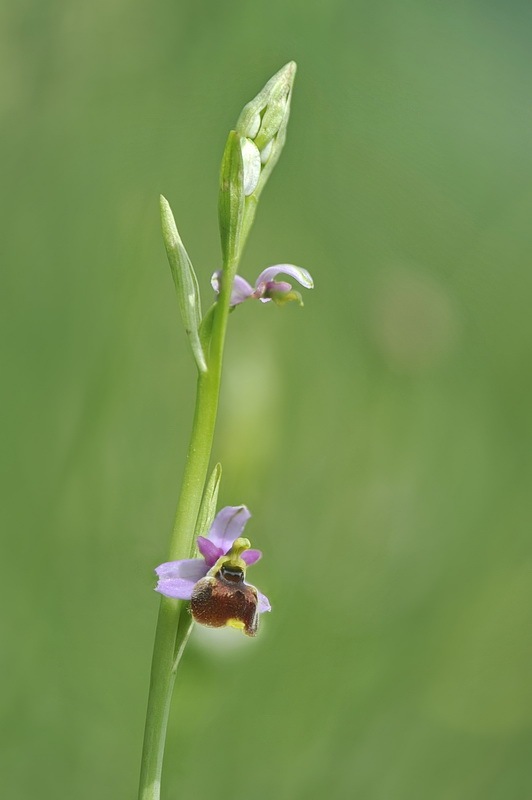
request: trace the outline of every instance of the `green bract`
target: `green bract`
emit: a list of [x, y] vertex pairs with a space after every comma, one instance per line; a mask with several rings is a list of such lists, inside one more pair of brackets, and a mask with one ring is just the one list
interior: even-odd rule
[[201, 321], [201, 306], [198, 281], [190, 259], [178, 233], [174, 218], [168, 201], [161, 194], [160, 203], [163, 238], [176, 289], [183, 322], [199, 372], [206, 372], [207, 368], [204, 352], [200, 341], [199, 328]]
[[239, 254], [244, 204], [242, 139], [235, 131], [231, 131], [228, 137], [222, 160], [220, 180], [219, 207], [219, 221], [222, 247], [224, 270], [228, 271], [228, 280], [232, 281], [236, 268], [236, 262]]

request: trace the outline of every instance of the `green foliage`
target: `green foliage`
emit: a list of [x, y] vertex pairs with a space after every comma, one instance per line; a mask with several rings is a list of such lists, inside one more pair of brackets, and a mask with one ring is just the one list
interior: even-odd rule
[[161, 196], [160, 203], [163, 238], [178, 298], [182, 319], [199, 372], [206, 372], [206, 363], [199, 332], [201, 321], [201, 302], [197, 277], [187, 252], [180, 238], [170, 206], [165, 197]]

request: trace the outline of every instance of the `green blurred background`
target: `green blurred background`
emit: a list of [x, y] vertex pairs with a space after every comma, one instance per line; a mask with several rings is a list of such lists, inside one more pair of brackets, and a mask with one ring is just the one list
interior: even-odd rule
[[532, 797], [532, 545], [529, 537], [532, 190], [532, 14], [529, 3], [475, 0], [456, 3], [271, 0], [267, 3], [21, 0], [0, 7], [1, 200], [3, 439], [2, 453], [2, 796], [11, 799], [110, 799], [135, 797], [157, 606], [152, 570], [166, 555], [193, 408], [194, 374], [159, 233], [158, 193], [168, 196], [208, 302], [210, 273], [219, 266], [217, 179], [223, 144], [243, 105], [290, 58], [299, 62], [287, 146], [263, 196], [241, 270], [251, 280], [266, 265], [288, 260], [312, 271], [317, 289], [305, 293], [305, 310], [247, 304], [232, 315], [215, 457], [224, 463], [223, 504], [247, 503], [253, 513], [248, 535], [266, 555], [251, 577], [273, 600], [258, 640], [197, 630], [184, 658], [167, 741], [164, 798], [426, 800], [525, 800]]

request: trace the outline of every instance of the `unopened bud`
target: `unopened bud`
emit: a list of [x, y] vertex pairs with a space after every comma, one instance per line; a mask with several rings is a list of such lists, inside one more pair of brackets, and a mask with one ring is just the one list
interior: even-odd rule
[[259, 148], [264, 147], [278, 133], [283, 121], [289, 110], [287, 96], [285, 95], [280, 98], [274, 100], [267, 106], [262, 119], [260, 130], [256, 137], [256, 143]]
[[[297, 65], [293, 62], [289, 62], [270, 79], [259, 93], [243, 109], [236, 125], [236, 131], [241, 135], [255, 137], [251, 132], [256, 125], [257, 116], [262, 115], [261, 132], [264, 136], [264, 143], [274, 136], [276, 129], [267, 135], [272, 127], [272, 118], [275, 126], [274, 116], [282, 120], [283, 114], [282, 102], [286, 103], [292, 88]], [[269, 106], [273, 107], [270, 113], [271, 121], [267, 120]], [[273, 108], [279, 106], [274, 113]], [[287, 110], [285, 104], [284, 113]], [[277, 124], [277, 131], [280, 125]]]
[[258, 132], [261, 126], [261, 117], [258, 112], [250, 121], [247, 129], [244, 135], [250, 139], [254, 139]]
[[[230, 133], [223, 159], [219, 212], [225, 271], [228, 263], [232, 263], [235, 268], [237, 260], [246, 240], [253, 221], [259, 197], [279, 157], [284, 145], [289, 114], [291, 92], [296, 70], [296, 62], [289, 62], [270, 79], [256, 97], [244, 106], [234, 130]], [[228, 276], [229, 286], [233, 283], [234, 273]], [[234, 146], [240, 150], [237, 158], [234, 152]]]
[[263, 165], [266, 164], [271, 155], [274, 143], [274, 139], [271, 139], [261, 151], [260, 156], [261, 162]]
[[261, 154], [257, 147], [250, 139], [246, 138], [242, 140], [243, 181], [243, 190], [246, 197], [253, 193], [258, 183], [261, 169]]

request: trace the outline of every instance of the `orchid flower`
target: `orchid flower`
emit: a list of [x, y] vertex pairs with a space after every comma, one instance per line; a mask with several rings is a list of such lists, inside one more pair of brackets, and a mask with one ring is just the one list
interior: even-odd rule
[[[242, 276], [236, 275], [233, 284], [230, 302], [231, 308], [250, 298], [258, 299], [265, 303], [272, 300], [277, 304], [281, 305], [294, 300], [303, 305], [302, 299], [299, 292], [293, 291], [290, 283], [276, 280], [277, 275], [281, 273], [294, 277], [303, 287], [310, 289], [314, 286], [312, 277], [306, 269], [289, 264], [279, 264], [265, 268], [259, 275], [253, 288]], [[220, 281], [222, 274], [220, 270], [212, 275], [211, 284], [217, 294], [220, 290]]]
[[261, 550], [251, 549], [249, 540], [240, 536], [251, 514], [245, 505], [225, 507], [217, 514], [206, 537], [197, 536], [197, 546], [202, 558], [186, 559], [163, 563], [155, 571], [158, 577], [156, 591], [168, 597], [191, 601], [191, 612], [197, 622], [212, 627], [233, 626], [252, 636], [257, 633], [259, 614], [271, 610], [269, 599], [253, 586], [245, 581], [246, 568], [262, 558]]

